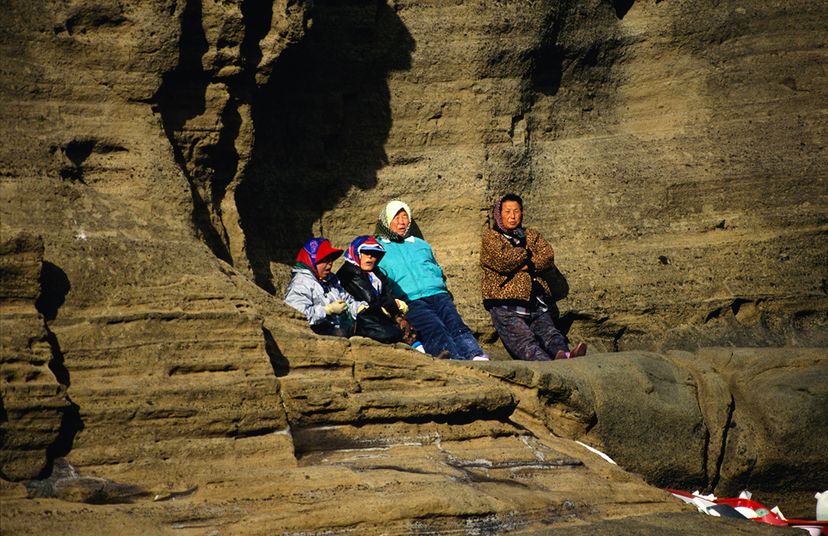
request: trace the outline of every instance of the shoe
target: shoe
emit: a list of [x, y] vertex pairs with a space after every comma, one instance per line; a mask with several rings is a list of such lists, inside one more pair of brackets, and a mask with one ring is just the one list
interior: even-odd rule
[[555, 355], [554, 360], [560, 360], [567, 359], [567, 353], [563, 351], [558, 351]]
[[573, 358], [580, 357], [586, 355], [587, 351], [587, 346], [585, 343], [581, 342], [576, 345], [576, 346], [570, 353], [569, 358]]
[[447, 350], [441, 350], [435, 357], [434, 355], [435, 359], [437, 359], [446, 360], [451, 359], [451, 355], [449, 351]]
[[481, 354], [476, 356], [475, 356], [470, 360], [475, 361], [490, 361], [489, 355], [485, 354]]

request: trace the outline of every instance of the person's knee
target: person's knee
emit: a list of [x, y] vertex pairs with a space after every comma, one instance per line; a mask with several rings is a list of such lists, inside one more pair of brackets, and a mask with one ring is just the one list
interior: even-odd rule
[[439, 334], [438, 336], [427, 338], [422, 341], [426, 350], [430, 355], [435, 356], [443, 352], [447, 352], [451, 358], [458, 356], [459, 352], [453, 340], [445, 334]]

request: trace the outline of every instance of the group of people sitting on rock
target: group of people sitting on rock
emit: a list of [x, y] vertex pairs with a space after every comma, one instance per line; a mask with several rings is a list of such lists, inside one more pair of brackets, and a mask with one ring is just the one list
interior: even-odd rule
[[[403, 342], [438, 358], [485, 361], [489, 359], [459, 314], [445, 283], [445, 277], [428, 242], [412, 234], [413, 221], [411, 209], [403, 201], [393, 200], [379, 214], [376, 236], [364, 235], [355, 238], [346, 251], [333, 247], [328, 239], [319, 237], [309, 239], [298, 254], [285, 297], [286, 303], [304, 314], [314, 332], [324, 335], [344, 336], [361, 335], [386, 343]], [[518, 195], [508, 194], [498, 199], [493, 210], [494, 224], [483, 233], [480, 261], [483, 271], [483, 302], [506, 349], [514, 359], [542, 361], [579, 357], [587, 353], [583, 342], [570, 350], [562, 333], [556, 328], [550, 309], [550, 286], [540, 274], [554, 267], [553, 249], [537, 230], [522, 227], [523, 201]], [[332, 274], [332, 265], [343, 253], [345, 261], [336, 275]]]

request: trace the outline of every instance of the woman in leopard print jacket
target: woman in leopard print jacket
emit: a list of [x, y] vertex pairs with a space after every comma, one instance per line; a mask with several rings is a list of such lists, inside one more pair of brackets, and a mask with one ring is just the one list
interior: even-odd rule
[[556, 327], [549, 309], [551, 291], [548, 284], [538, 273], [554, 268], [554, 252], [551, 246], [536, 230], [522, 228], [523, 202], [519, 195], [507, 194], [496, 201], [493, 212], [494, 226], [483, 233], [480, 260], [483, 271], [482, 286], [483, 302], [505, 347], [515, 359], [542, 361], [583, 356], [586, 352], [586, 344], [580, 343], [570, 352], [565, 337]]

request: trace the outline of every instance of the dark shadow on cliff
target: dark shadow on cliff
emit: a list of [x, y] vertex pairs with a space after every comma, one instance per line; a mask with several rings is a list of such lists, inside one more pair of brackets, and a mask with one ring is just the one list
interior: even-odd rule
[[265, 341], [265, 349], [270, 361], [273, 370], [276, 377], [282, 377], [287, 375], [290, 370], [289, 362], [282, 352], [272, 334], [267, 328], [263, 327], [263, 334]]
[[[612, 68], [620, 58], [619, 22], [633, 5], [634, 0], [591, 0], [587, 1], [561, 0], [556, 9], [549, 12], [542, 25], [544, 29], [538, 47], [533, 51], [530, 78], [531, 100], [541, 96], [556, 96], [562, 87], [590, 100], [595, 99], [595, 93], [612, 90], [608, 83], [612, 78]], [[590, 38], [584, 40], [583, 28], [593, 28]], [[579, 101], [578, 107], [587, 105]]]
[[165, 74], [162, 84], [154, 98], [156, 111], [160, 113], [165, 133], [170, 141], [176, 162], [188, 180], [193, 201], [192, 221], [196, 231], [216, 256], [229, 263], [231, 259], [226, 245], [227, 241], [223, 228], [212, 221], [211, 209], [220, 215], [220, 204], [227, 186], [237, 171], [239, 157], [233, 143], [238, 134], [241, 121], [236, 107], [226, 106], [221, 113], [222, 126], [216, 143], [199, 148], [198, 137], [200, 132], [188, 132], [186, 128], [188, 121], [204, 114], [207, 108], [206, 92], [212, 76], [203, 69], [202, 58], [209, 48], [202, 21], [202, 0], [188, 0], [185, 5], [181, 20], [181, 33], [178, 64], [175, 70]]
[[377, 171], [388, 163], [384, 147], [391, 125], [390, 96], [387, 78], [391, 71], [409, 69], [415, 43], [402, 21], [384, 1], [375, 2], [354, 1], [316, 1], [310, 12], [313, 24], [301, 42], [284, 52], [275, 65], [268, 84], [259, 89], [253, 100], [253, 115], [256, 137], [249, 164], [236, 191], [236, 202], [246, 240], [246, 250], [257, 284], [273, 292], [271, 262], [292, 264], [296, 252], [306, 239], [318, 233], [320, 217], [334, 206], [352, 187], [367, 189], [376, 186]]
[[632, 7], [635, 1], [636, 0], [612, 0], [611, 4], [612, 4], [615, 10], [616, 15], [619, 20], [624, 18], [624, 17]]
[[[41, 292], [35, 303], [36, 308], [43, 316], [46, 335], [45, 340], [49, 345], [51, 352], [51, 358], [47, 364], [57, 381], [64, 389], [68, 389], [71, 384], [70, 374], [64, 362], [64, 357], [57, 337], [49, 327], [49, 323], [57, 318], [58, 311], [65, 301], [67, 294], [71, 289], [71, 285], [67, 275], [60, 267], [44, 260], [41, 271], [40, 278]], [[71, 450], [77, 433], [84, 428], [79, 406], [72, 401], [66, 393], [65, 398], [66, 405], [61, 408], [61, 421], [57, 436], [53, 442], [46, 448], [46, 463], [39, 478], [44, 478], [52, 473], [53, 464], [55, 460], [68, 454]]]
[[[563, 273], [555, 266], [548, 270], [541, 272], [540, 275], [547, 283], [551, 291], [550, 295], [551, 299], [551, 303], [549, 303], [551, 314], [556, 319], [560, 319], [560, 311], [556, 303], [568, 297], [569, 291], [569, 284]], [[565, 336], [568, 332], [571, 324], [571, 322], [563, 330], [559, 324], [558, 327]]]
[[55, 320], [59, 308], [64, 302], [66, 296], [71, 288], [69, 280], [66, 274], [62, 269], [50, 262], [43, 261], [39, 280], [41, 287], [41, 292], [35, 303], [35, 307], [44, 317], [46, 321], [50, 321]]

